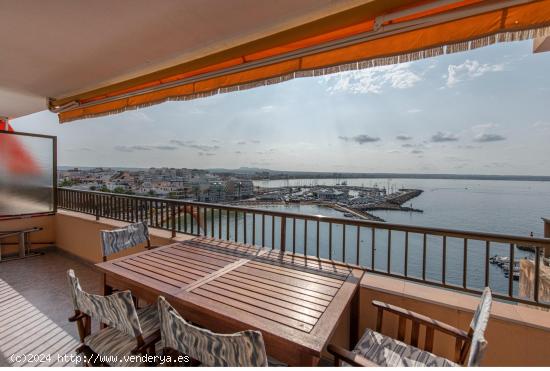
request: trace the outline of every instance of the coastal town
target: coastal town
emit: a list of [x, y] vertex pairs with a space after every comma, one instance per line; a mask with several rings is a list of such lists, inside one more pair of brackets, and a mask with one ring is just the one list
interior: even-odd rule
[[69, 168], [58, 170], [58, 186], [77, 190], [96, 191], [214, 203], [221, 203], [254, 206], [286, 204], [294, 203], [303, 204], [315, 204], [341, 211], [345, 217], [384, 221], [382, 219], [371, 214], [370, 211], [381, 210], [390, 210], [416, 212], [423, 212], [405, 204], [422, 193], [422, 190], [372, 186], [368, 187], [347, 185], [345, 180], [331, 186], [312, 183], [298, 186], [264, 187], [254, 186], [254, 180], [268, 180], [269, 174], [258, 172], [240, 173], [180, 168], [119, 169], [105, 168]]

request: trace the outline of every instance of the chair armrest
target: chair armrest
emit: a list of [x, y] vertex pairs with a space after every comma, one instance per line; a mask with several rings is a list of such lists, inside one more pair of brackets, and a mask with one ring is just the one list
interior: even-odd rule
[[140, 346], [135, 348], [132, 352], [132, 353], [137, 354], [146, 354], [149, 349], [154, 348], [154, 346], [157, 342], [161, 340], [161, 337], [160, 330], [155, 331], [155, 332], [144, 339], [144, 343]]
[[351, 365], [357, 367], [380, 367], [380, 366], [364, 357], [360, 355], [350, 351], [344, 349], [338, 346], [331, 344], [329, 344], [327, 348], [328, 352], [332, 354], [335, 358], [335, 365], [338, 365], [338, 361], [342, 360]]
[[74, 315], [68, 318], [68, 321], [71, 322], [75, 322], [83, 319], [87, 317], [87, 315], [81, 312], [79, 313]]
[[440, 321], [433, 319], [421, 314], [399, 307], [389, 304], [377, 301], [372, 301], [373, 306], [409, 319], [419, 322], [425, 326], [432, 327], [442, 332], [470, 343], [471, 339], [467, 332]]

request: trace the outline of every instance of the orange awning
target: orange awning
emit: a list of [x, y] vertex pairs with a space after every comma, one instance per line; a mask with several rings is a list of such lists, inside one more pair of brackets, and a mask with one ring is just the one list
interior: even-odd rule
[[[296, 30], [294, 40], [292, 29], [286, 32], [278, 38], [285, 41], [277, 44], [277, 34], [267, 40], [261, 40], [157, 72], [74, 96], [51, 100], [50, 109], [59, 113], [59, 119], [61, 123], [80, 119], [105, 115], [157, 104], [169, 100], [185, 100], [272, 84], [300, 77], [324, 75], [344, 71], [405, 62], [482, 47], [496, 43], [523, 40], [550, 35], [550, 0], [526, 1], [518, 0], [488, 1], [474, 0], [452, 1], [405, 1], [373, 0], [363, 7], [370, 6], [362, 18], [361, 8], [303, 26], [310, 31]], [[383, 6], [373, 7], [374, 3], [395, 4], [391, 10]], [[338, 28], [330, 27], [332, 21]]]

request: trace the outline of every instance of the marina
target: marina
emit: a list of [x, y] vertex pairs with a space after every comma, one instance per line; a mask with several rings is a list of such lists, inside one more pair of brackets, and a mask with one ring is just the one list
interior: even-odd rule
[[369, 211], [384, 210], [418, 212], [423, 212], [419, 209], [415, 209], [411, 206], [403, 205], [424, 192], [419, 189], [402, 189], [356, 186], [352, 186], [344, 182], [334, 185], [287, 186], [275, 187], [257, 187], [253, 198], [232, 202], [237, 205], [261, 206], [293, 204], [312, 204], [327, 207], [342, 212], [344, 217], [355, 218], [378, 221], [384, 221], [384, 219], [374, 215]]
[[[495, 264], [502, 269], [504, 274], [505, 278], [508, 278], [510, 274], [510, 258], [506, 256], [495, 255], [489, 259], [490, 264]], [[513, 269], [513, 279], [517, 281], [520, 277], [520, 260], [514, 260]]]

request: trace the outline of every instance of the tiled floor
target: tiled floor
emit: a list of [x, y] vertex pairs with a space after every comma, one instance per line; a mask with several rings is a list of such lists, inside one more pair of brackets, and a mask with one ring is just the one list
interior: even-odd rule
[[70, 364], [69, 360], [60, 358], [57, 355], [70, 354], [78, 345], [78, 336], [75, 324], [66, 320], [73, 314], [67, 286], [66, 272], [70, 268], [74, 269], [76, 274], [85, 290], [94, 293], [101, 293], [101, 275], [90, 267], [65, 255], [49, 250], [42, 256], [0, 263], [0, 367], [17, 365], [36, 366], [47, 364], [59, 366]]
[[[69, 268], [74, 270], [84, 290], [93, 293], [101, 293], [102, 276], [90, 266], [54, 250], [47, 252], [42, 256], [0, 263], [0, 367], [15, 366], [69, 366], [73, 365], [68, 358], [64, 359], [57, 356], [72, 355], [79, 344], [76, 324], [68, 322], [68, 318], [74, 314], [68, 290], [66, 273]], [[323, 359], [321, 365], [325, 366], [330, 365]], [[41, 358], [30, 358], [29, 355]]]

